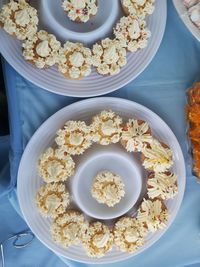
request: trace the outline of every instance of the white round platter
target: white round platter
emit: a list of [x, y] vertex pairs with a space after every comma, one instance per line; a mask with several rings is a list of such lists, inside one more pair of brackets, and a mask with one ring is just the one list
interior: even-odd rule
[[200, 30], [193, 24], [188, 15], [188, 14], [187, 10], [183, 3], [183, 0], [173, 0], [173, 3], [180, 17], [188, 29], [199, 42], [200, 40]]
[[[40, 87], [47, 90], [58, 94], [77, 97], [86, 97], [97, 96], [114, 91], [122, 87], [137, 77], [148, 65], [156, 54], [162, 40], [165, 29], [167, 13], [167, 7], [166, 0], [157, 0], [155, 4], [155, 12], [147, 18], [147, 24], [152, 33], [148, 46], [146, 48], [135, 53], [128, 53], [128, 62], [118, 75], [112, 76], [101, 76], [93, 69], [91, 75], [81, 80], [68, 80], [61, 74], [57, 70], [55, 66], [48, 69], [42, 70], [36, 68], [24, 60], [21, 51], [21, 43], [14, 38], [9, 36], [4, 30], [0, 29], [0, 51], [6, 60], [23, 76], [28, 80]], [[36, 1], [32, 0], [29, 2], [39, 10], [39, 16], [41, 24], [40, 28], [46, 29], [50, 32], [55, 34], [60, 41], [68, 39], [73, 41], [77, 40], [91, 43], [91, 40], [95, 41], [105, 37], [112, 37], [112, 29], [115, 24], [122, 15], [120, 0], [99, 0], [99, 10], [96, 16], [85, 25], [77, 24], [68, 20], [61, 7], [61, 0], [46, 0]], [[0, 0], [0, 8], [4, 3], [8, 0]], [[110, 12], [105, 11], [106, 6]], [[107, 3], [111, 3], [109, 7]]]
[[[30, 228], [40, 241], [57, 254], [63, 257], [78, 261], [87, 263], [100, 264], [116, 262], [127, 259], [143, 251], [149, 247], [161, 237], [175, 218], [181, 204], [184, 193], [185, 185], [185, 167], [184, 160], [180, 146], [175, 136], [171, 130], [161, 118], [150, 110], [143, 106], [134, 102], [117, 98], [101, 97], [103, 98], [95, 98], [81, 101], [68, 106], [60, 110], [43, 123], [39, 129], [35, 133], [29, 142], [22, 157], [18, 173], [17, 188], [18, 197], [20, 206], [25, 219]], [[66, 249], [52, 241], [50, 230], [50, 226], [51, 220], [43, 217], [39, 213], [35, 203], [35, 196], [37, 191], [43, 182], [37, 173], [37, 163], [39, 155], [48, 147], [52, 145], [54, 141], [56, 131], [63, 126], [67, 120], [84, 120], [89, 124], [92, 116], [105, 109], [111, 109], [121, 116], [124, 120], [131, 118], [143, 119], [149, 123], [155, 137], [169, 145], [173, 152], [174, 161], [173, 170], [177, 175], [178, 179], [178, 194], [173, 200], [169, 200], [165, 203], [169, 209], [170, 217], [166, 228], [156, 232], [147, 236], [145, 244], [135, 254], [122, 253], [114, 247], [110, 252], [100, 259], [89, 258], [81, 246], [73, 246]], [[80, 163], [86, 158], [91, 156], [85, 155], [87, 151], [79, 159]], [[99, 146], [93, 145], [91, 149], [97, 150]], [[143, 187], [146, 179], [143, 176]], [[140, 194], [140, 202], [144, 193]], [[74, 176], [68, 179], [73, 181]], [[108, 145], [106, 149], [110, 149]], [[130, 155], [135, 155], [133, 154], [126, 153]], [[108, 225], [111, 222], [107, 221]], [[115, 164], [109, 164], [113, 166]]]

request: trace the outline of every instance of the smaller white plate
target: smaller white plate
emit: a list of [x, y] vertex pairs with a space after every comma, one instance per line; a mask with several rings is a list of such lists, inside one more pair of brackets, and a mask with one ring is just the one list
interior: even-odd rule
[[190, 19], [188, 14], [187, 9], [184, 5], [183, 2], [183, 0], [173, 0], [173, 3], [180, 17], [186, 26], [193, 35], [199, 42], [200, 40], [200, 31], [193, 23]]

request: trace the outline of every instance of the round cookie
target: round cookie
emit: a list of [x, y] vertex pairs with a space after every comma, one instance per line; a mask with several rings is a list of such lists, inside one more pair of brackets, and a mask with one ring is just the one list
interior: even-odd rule
[[143, 199], [142, 203], [138, 211], [137, 218], [139, 222], [143, 223], [144, 227], [146, 227], [150, 232], [154, 232], [160, 229], [162, 229], [166, 227], [166, 224], [168, 220], [169, 215], [168, 210], [164, 204], [163, 202], [158, 199], [153, 200], [149, 200]]
[[129, 119], [128, 122], [123, 125], [122, 128], [121, 143], [125, 148], [128, 152], [140, 152], [144, 149], [146, 145], [152, 142], [153, 138], [151, 134], [151, 130], [147, 122], [143, 121], [144, 120]]
[[25, 0], [21, 0], [17, 1], [12, 0], [7, 4], [3, 5], [3, 6], [0, 12], [0, 27], [2, 27], [6, 32], [20, 40], [31, 39], [33, 35], [37, 32], [38, 20], [37, 10], [29, 5]]
[[93, 66], [96, 67], [97, 72], [102, 75], [115, 75], [119, 73], [122, 67], [126, 65], [127, 62], [126, 57], [126, 47], [125, 49], [126, 43], [123, 39], [123, 41], [119, 41], [115, 39], [113, 40], [107, 38], [105, 39], [100, 41], [100, 42], [93, 45], [92, 52], [93, 56], [92, 57]]
[[61, 150], [57, 149], [54, 149], [50, 147], [42, 154], [41, 155], [38, 162], [38, 169], [39, 175], [43, 178], [45, 182], [49, 183], [54, 182], [64, 181], [74, 173], [75, 165], [75, 164], [72, 158]]
[[122, 132], [121, 126], [122, 122], [122, 118], [115, 114], [113, 111], [109, 110], [104, 110], [100, 113], [93, 117], [91, 126], [92, 134], [92, 140], [102, 145], [108, 145], [112, 143], [116, 143], [119, 142], [121, 135], [121, 130]]
[[138, 17], [145, 18], [145, 16], [150, 15], [153, 13], [154, 9], [154, 4], [155, 0], [121, 0], [122, 7], [126, 15], [133, 15]]
[[165, 173], [153, 173], [149, 174], [148, 180], [147, 183], [147, 193], [150, 199], [159, 198], [165, 200], [174, 198], [178, 192], [177, 183], [177, 177], [175, 173], [167, 172], [163, 172]]
[[81, 238], [82, 243], [84, 248], [85, 248], [86, 252], [89, 257], [95, 257], [99, 258], [105, 255], [105, 253], [111, 250], [113, 242], [113, 235], [112, 233], [106, 225], [100, 222], [94, 222], [89, 225], [89, 226], [83, 234]]
[[62, 6], [64, 10], [67, 14], [70, 20], [81, 23], [85, 23], [91, 18], [96, 15], [96, 14], [98, 10], [98, 5], [97, 0], [64, 0], [62, 4]]
[[124, 188], [124, 184], [120, 176], [112, 172], [108, 171], [103, 171], [99, 173], [98, 173], [94, 180], [91, 190], [92, 196], [100, 203], [106, 204], [107, 206], [112, 207], [119, 203], [122, 197], [124, 197], [125, 193]]
[[140, 18], [129, 16], [125, 17], [124, 15], [116, 25], [114, 28], [114, 34], [117, 40], [122, 41], [126, 40], [126, 49], [131, 52], [135, 52], [140, 49], [142, 49], [146, 47], [148, 43], [148, 39], [150, 38], [151, 34], [151, 33], [146, 27], [146, 21]]
[[66, 189], [66, 187], [64, 183], [49, 183], [44, 185], [43, 185], [39, 190], [36, 196], [36, 203], [38, 208], [42, 215], [47, 216], [54, 218], [63, 213], [64, 213], [66, 209], [70, 202], [69, 193]]
[[84, 151], [90, 147], [92, 143], [91, 140], [91, 127], [87, 126], [85, 122], [81, 121], [67, 121], [64, 126], [63, 129], [59, 129], [57, 132], [57, 136], [55, 139], [55, 141], [60, 148], [62, 147], [62, 150], [72, 155], [79, 155], [83, 153]]
[[56, 38], [53, 34], [50, 34], [43, 30], [41, 30], [35, 34], [31, 39], [27, 40], [22, 44], [23, 50], [23, 55], [25, 59], [40, 69], [45, 68], [51, 67], [52, 66], [58, 62], [58, 53], [61, 46], [61, 44]]
[[68, 78], [71, 79], [81, 79], [89, 75], [90, 75], [91, 71], [92, 57], [91, 50], [88, 48], [84, 47], [82, 43], [74, 43], [67, 41], [64, 45], [60, 50], [59, 53], [58, 70]]
[[71, 210], [69, 210], [64, 213], [56, 218], [53, 222], [51, 226], [51, 232], [53, 240], [65, 247], [68, 247], [79, 243], [82, 233], [88, 228], [88, 224], [85, 220], [83, 214], [77, 211]]
[[137, 249], [143, 245], [145, 241], [144, 238], [147, 232], [146, 228], [137, 219], [129, 217], [122, 217], [115, 223], [114, 228], [114, 241], [116, 246], [123, 252], [133, 253], [133, 252], [137, 251]]

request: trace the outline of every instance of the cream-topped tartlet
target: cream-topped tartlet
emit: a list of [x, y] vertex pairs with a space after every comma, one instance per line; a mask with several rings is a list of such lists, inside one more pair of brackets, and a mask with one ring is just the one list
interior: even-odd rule
[[31, 39], [27, 40], [22, 44], [23, 50], [23, 55], [25, 59], [34, 65], [38, 68], [42, 69], [43, 68], [51, 67], [52, 66], [58, 62], [58, 53], [61, 46], [61, 44], [56, 38], [53, 34], [49, 34], [49, 33], [43, 30], [41, 30], [34, 35], [33, 35]]
[[147, 191], [149, 198], [153, 199], [156, 198], [160, 198], [164, 200], [169, 199], [173, 199], [176, 195], [178, 192], [177, 181], [177, 177], [175, 173], [167, 172], [163, 172], [165, 173], [151, 173], [148, 178], [147, 185]]
[[15, 36], [20, 40], [31, 39], [33, 35], [37, 32], [38, 20], [37, 10], [29, 5], [25, 0], [20, 0], [16, 1], [12, 0], [7, 4], [3, 5], [3, 6], [0, 12], [0, 27], [2, 27], [5, 31], [11, 35]]
[[121, 199], [125, 195], [124, 184], [120, 176], [112, 172], [108, 171], [103, 171], [99, 173], [98, 173], [96, 177], [95, 177], [92, 185], [91, 192], [92, 196], [100, 203], [106, 204], [107, 206], [112, 207], [119, 203]]
[[117, 40], [123, 41], [124, 39], [126, 42], [126, 47], [128, 51], [133, 52], [137, 51], [138, 49], [142, 49], [146, 47], [148, 43], [148, 39], [150, 38], [151, 34], [151, 32], [146, 28], [146, 24], [145, 20], [135, 17], [129, 16], [125, 17], [124, 15], [116, 25], [114, 29], [114, 34]]
[[77, 22], [82, 22], [84, 23], [88, 21], [91, 17], [95, 16], [98, 10], [97, 0], [64, 0], [62, 6], [64, 10], [67, 14], [70, 20]]
[[105, 255], [105, 253], [111, 250], [113, 242], [113, 235], [109, 228], [104, 224], [100, 222], [93, 222], [95, 223], [91, 223], [82, 236], [81, 239], [84, 248], [85, 248], [87, 255], [91, 257], [95, 257], [99, 258]]
[[114, 228], [114, 241], [116, 246], [123, 252], [134, 253], [139, 247], [143, 246], [145, 241], [144, 238], [147, 232], [147, 230], [143, 225], [143, 224], [136, 219], [135, 218], [127, 217], [122, 217], [115, 223]]
[[88, 223], [85, 220], [83, 214], [77, 211], [71, 210], [67, 210], [66, 212], [58, 216], [53, 222], [51, 226], [51, 232], [53, 240], [65, 247], [68, 247], [72, 245], [78, 244], [80, 241], [81, 236], [85, 231], [88, 227]]
[[41, 187], [40, 188], [36, 196], [36, 203], [39, 210], [44, 216], [49, 216], [54, 218], [63, 213], [64, 213], [70, 202], [69, 194], [64, 183], [58, 182], [60, 183], [50, 183], [46, 184]]
[[146, 15], [150, 15], [153, 13], [154, 9], [154, 4], [155, 0], [121, 0], [122, 6], [124, 11], [126, 15], [133, 15], [138, 17], [145, 18]]
[[58, 135], [55, 139], [55, 141], [60, 148], [62, 147], [62, 150], [72, 155], [79, 155], [83, 153], [86, 149], [90, 147], [92, 143], [91, 140], [91, 129], [89, 126], [88, 127], [84, 121], [67, 121], [64, 126], [63, 129], [59, 129], [56, 134]]
[[83, 45], [82, 43], [74, 43], [67, 41], [64, 45], [60, 50], [59, 53], [58, 70], [66, 76], [67, 78], [72, 79], [79, 79], [83, 78], [87, 76], [91, 73], [92, 55], [91, 50]]
[[104, 110], [100, 113], [93, 117], [91, 126], [92, 134], [92, 140], [102, 145], [108, 145], [112, 143], [116, 143], [119, 142], [121, 135], [121, 130], [122, 132], [121, 126], [122, 122], [122, 118], [117, 115], [111, 110]]
[[166, 144], [162, 143], [155, 139], [153, 139], [153, 141], [145, 147], [142, 151], [142, 159], [143, 163], [142, 163], [145, 169], [156, 172], [163, 172], [167, 171], [172, 167], [173, 163], [173, 155], [172, 151]]
[[126, 49], [124, 48], [126, 44], [125, 40], [121, 41], [116, 40], [116, 39], [112, 40], [108, 38], [107, 38], [103, 40], [102, 40], [98, 43], [94, 44], [92, 50], [93, 58], [92, 56], [93, 66], [97, 68], [96, 69], [99, 74], [104, 75], [115, 75], [119, 73], [121, 68], [126, 65], [127, 62], [126, 57]]
[[139, 222], [143, 223], [143, 224], [149, 231], [154, 232], [160, 229], [161, 229], [165, 228], [168, 220], [169, 215], [167, 207], [165, 206], [163, 202], [157, 199], [153, 200], [149, 200], [143, 199], [142, 203], [138, 211], [137, 218]]
[[41, 155], [38, 162], [38, 169], [39, 175], [43, 178], [45, 182], [49, 183], [53, 182], [57, 182], [64, 181], [74, 173], [75, 165], [74, 161], [73, 160], [69, 155], [65, 153], [60, 153], [63, 152], [57, 149], [54, 149], [50, 147], [42, 154]]
[[128, 152], [141, 152], [145, 147], [145, 146], [153, 141], [153, 138], [151, 134], [151, 130], [150, 127], [147, 122], [143, 121], [144, 120], [129, 119], [127, 123], [123, 125], [122, 129], [121, 142]]

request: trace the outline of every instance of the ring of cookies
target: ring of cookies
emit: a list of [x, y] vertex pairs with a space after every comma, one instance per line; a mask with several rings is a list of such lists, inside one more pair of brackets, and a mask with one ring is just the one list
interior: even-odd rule
[[[167, 144], [161, 142], [155, 138], [149, 125], [146, 121], [138, 119], [132, 118], [125, 122], [120, 116], [111, 110], [103, 110], [92, 118], [90, 126], [83, 121], [67, 121], [62, 128], [57, 131], [53, 146], [46, 149], [40, 156], [38, 162], [38, 173], [45, 183], [39, 190], [36, 196], [36, 203], [41, 215], [52, 218], [51, 231], [52, 239], [59, 244], [66, 248], [81, 243], [86, 252], [89, 257], [103, 257], [114, 245], [122, 252], [134, 253], [138, 249], [145, 244], [145, 239], [149, 233], [152, 233], [165, 227], [169, 218], [169, 213], [165, 201], [174, 198], [178, 192], [177, 179], [176, 174], [172, 172], [173, 162], [173, 153]], [[120, 143], [128, 153], [139, 153], [142, 164], [147, 173], [147, 178], [146, 182], [147, 192], [140, 204], [137, 212], [134, 216], [126, 214], [114, 220], [112, 228], [104, 222], [98, 221], [93, 217], [89, 222], [82, 212], [69, 206], [73, 202], [66, 184], [67, 179], [72, 179], [75, 172], [75, 162], [78, 156], [82, 154], [93, 145], [98, 144], [106, 146], [115, 143]], [[123, 181], [119, 175], [106, 171], [101, 171], [94, 179], [91, 189], [91, 194], [95, 200], [109, 207], [117, 205], [126, 193], [124, 187]]]
[[[132, 53], [147, 46], [151, 33], [147, 28], [145, 19], [147, 15], [153, 14], [154, 8], [154, 0], [121, 0], [122, 8], [125, 14], [117, 23], [113, 30], [114, 39], [106, 38], [97, 42], [90, 48], [86, 47], [81, 43], [76, 43], [67, 41], [63, 45], [58, 41], [54, 35], [42, 30], [38, 29], [39, 20], [37, 10], [33, 7], [25, 0], [12, 0], [7, 4], [3, 5], [0, 14], [0, 25], [6, 32], [22, 41], [22, 52], [24, 59], [39, 69], [47, 68], [55, 65], [58, 71], [68, 78], [78, 80], [90, 75], [93, 66], [100, 75], [115, 75], [119, 73], [122, 67], [126, 65], [127, 52]], [[70, 19], [76, 22], [87, 22], [91, 17], [96, 15], [98, 8], [98, 1], [94, 0], [63, 0], [62, 7]]]

